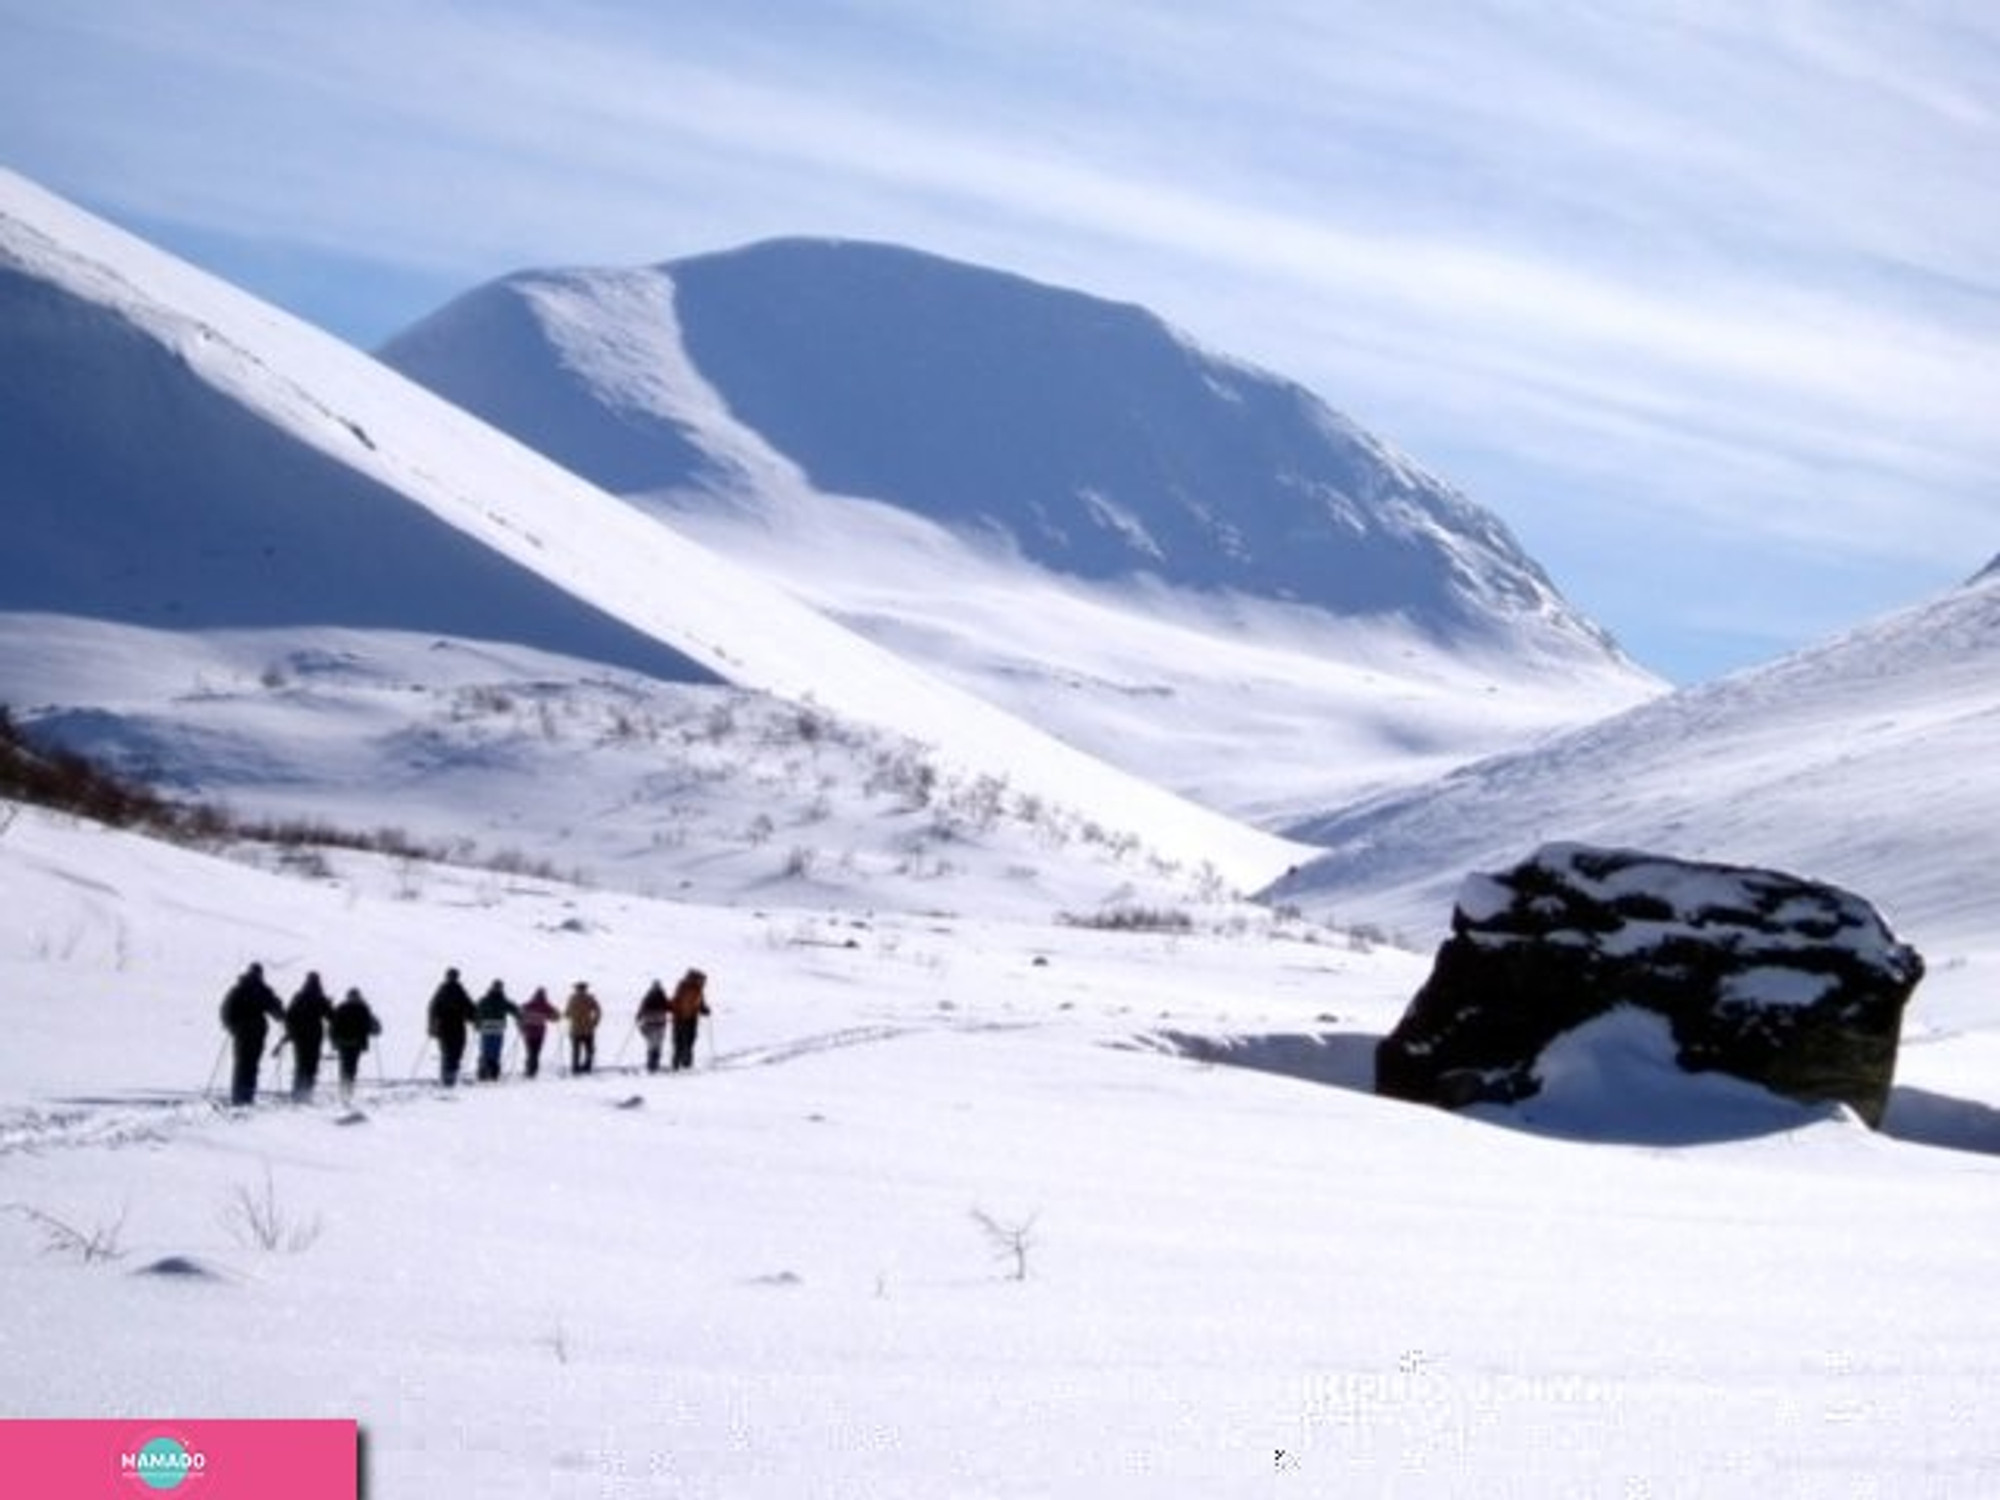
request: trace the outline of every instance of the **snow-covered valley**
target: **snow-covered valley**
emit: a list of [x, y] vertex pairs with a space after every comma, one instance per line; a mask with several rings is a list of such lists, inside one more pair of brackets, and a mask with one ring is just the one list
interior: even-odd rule
[[[992, 920], [703, 907], [436, 869], [413, 894], [389, 864], [352, 855], [319, 880], [274, 875], [27, 811], [4, 835], [11, 933], [0, 976], [17, 1005], [4, 1079], [6, 1200], [90, 1233], [110, 1228], [116, 1259], [64, 1253], [19, 1212], [0, 1225], [10, 1414], [359, 1415], [367, 1431], [372, 1494], [592, 1495], [1505, 1494], [1982, 1494], [1995, 1479], [1988, 1279], [2000, 1113], [1956, 1098], [1950, 1150], [1770, 1101], [1747, 1133], [1740, 1098], [1674, 1107], [1732, 1109], [1728, 1138], [1672, 1147], [1545, 1138], [1368, 1095], [1368, 1052], [1423, 971], [1417, 957], [1254, 914], [1205, 913], [1192, 931], [1141, 933]], [[311, 966], [373, 998], [386, 1030], [363, 1072], [358, 1125], [330, 1101], [229, 1115], [201, 1102], [220, 987], [256, 955], [284, 988]], [[441, 1090], [423, 1083], [422, 1003], [446, 962], [524, 989], [590, 979], [610, 1010], [604, 1072]], [[715, 1015], [693, 1074], [639, 1075], [626, 1017], [645, 980], [698, 961], [712, 974]], [[1316, 1036], [1321, 1082], [1182, 1057], [1164, 1037]], [[1908, 1048], [1905, 1081], [1931, 1109], [1962, 1081], [1942, 1036]], [[224, 1215], [269, 1188], [279, 1226], [310, 1243], [262, 1250]], [[1019, 1260], [975, 1215], [1023, 1235]], [[147, 1274], [177, 1256], [207, 1274]]]
[[[0, 1300], [0, 1411], [9, 1416], [354, 1416], [366, 1432], [368, 1494], [605, 1497], [1344, 1495], [1989, 1496], [2000, 1486], [2000, 1319], [1986, 1299], [2000, 1226], [2000, 911], [1992, 895], [1994, 577], [1761, 672], [1672, 696], [1628, 666], [1435, 647], [1434, 633], [1314, 616], [1294, 602], [1059, 578], [856, 496], [804, 492], [767, 453], [748, 509], [601, 491], [365, 358], [22, 184], [0, 177], [0, 328], [34, 355], [0, 372], [13, 545], [0, 560], [0, 702], [30, 734], [288, 836], [179, 845], [0, 800]], [[1926, 958], [1883, 1131], [1713, 1075], [1683, 1076], [1629, 1017], [1551, 1047], [1534, 1109], [1453, 1114], [1374, 1096], [1373, 1049], [1424, 980], [1459, 880], [1563, 836], [1794, 865], [1870, 896]], [[254, 961], [289, 995], [309, 971], [366, 994], [385, 1023], [353, 1102], [285, 1100], [289, 1057], [269, 1060], [257, 1107], [226, 1109], [222, 993]], [[607, 1007], [601, 1068], [488, 1083], [441, 1088], [424, 1005], [447, 965], [524, 996], [588, 981]], [[642, 989], [697, 965], [710, 975], [711, 1015], [690, 1073], [642, 1073], [630, 1020]], [[814, 567], [848, 533], [868, 540], [838, 579]]]

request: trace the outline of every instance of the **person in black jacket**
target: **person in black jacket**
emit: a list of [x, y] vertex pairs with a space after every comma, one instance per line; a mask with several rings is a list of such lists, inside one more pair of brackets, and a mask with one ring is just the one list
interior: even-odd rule
[[338, 1060], [340, 1093], [343, 1104], [351, 1101], [360, 1055], [368, 1049], [371, 1038], [381, 1033], [381, 1024], [357, 988], [350, 988], [332, 1012], [328, 1027], [329, 1036]]
[[659, 1071], [665, 1036], [668, 1028], [671, 1009], [670, 1000], [661, 982], [655, 979], [642, 997], [635, 1016], [635, 1024], [644, 1042], [646, 1050], [645, 1069], [649, 1074]]
[[309, 973], [287, 1007], [284, 1016], [285, 1036], [272, 1051], [275, 1058], [288, 1043], [293, 1049], [293, 1100], [300, 1103], [309, 1102], [314, 1092], [326, 1026], [334, 1008], [316, 971]]
[[234, 1054], [231, 1093], [231, 1104], [242, 1108], [254, 1103], [269, 1019], [283, 1020], [284, 1012], [278, 996], [265, 980], [261, 963], [251, 963], [233, 985], [220, 1005], [220, 1021], [233, 1040]]
[[440, 1057], [440, 1082], [447, 1087], [456, 1086], [470, 1027], [477, 1021], [476, 1009], [455, 968], [449, 968], [429, 1005], [429, 1032], [438, 1045]]

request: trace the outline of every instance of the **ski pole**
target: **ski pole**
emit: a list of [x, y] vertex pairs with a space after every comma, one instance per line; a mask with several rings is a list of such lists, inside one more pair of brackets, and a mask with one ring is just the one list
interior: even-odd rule
[[633, 1038], [637, 1033], [637, 1025], [636, 1020], [630, 1023], [614, 1060], [614, 1066], [621, 1064]]
[[431, 1039], [428, 1035], [420, 1039], [419, 1047], [408, 1070], [410, 1078], [414, 1079], [419, 1076], [419, 1069], [425, 1055], [429, 1048]]
[[219, 1045], [215, 1059], [203, 1091], [203, 1099], [212, 1099], [214, 1086], [230, 1044], [230, 1038], [226, 1035]]

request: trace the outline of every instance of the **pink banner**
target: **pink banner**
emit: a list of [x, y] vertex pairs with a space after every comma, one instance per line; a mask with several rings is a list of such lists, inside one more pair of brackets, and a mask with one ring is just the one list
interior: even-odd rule
[[359, 1489], [359, 1435], [354, 1420], [0, 1420], [0, 1491], [37, 1500], [152, 1500], [156, 1495], [191, 1500], [357, 1500]]

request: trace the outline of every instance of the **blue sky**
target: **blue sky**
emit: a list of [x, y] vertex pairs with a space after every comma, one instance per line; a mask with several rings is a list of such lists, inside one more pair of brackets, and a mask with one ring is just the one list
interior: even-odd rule
[[1654, 669], [1686, 682], [1759, 661], [1956, 584], [2000, 551], [2000, 14], [1978, 0], [1644, 4], [1636, 0], [1246, 0], [1242, 2], [771, 0], [756, 5], [608, 0], [274, 4], [267, 0], [0, 0], [0, 161], [365, 346], [482, 279], [531, 265], [639, 264], [795, 232], [896, 240], [1150, 306], [1206, 344], [1295, 377], [1498, 512], [1565, 591]]

